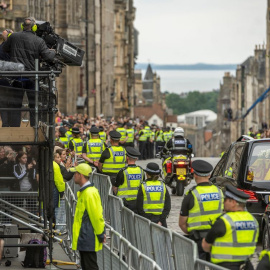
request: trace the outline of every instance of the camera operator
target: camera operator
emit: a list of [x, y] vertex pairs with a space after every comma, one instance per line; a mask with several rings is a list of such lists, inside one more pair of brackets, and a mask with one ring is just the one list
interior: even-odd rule
[[[37, 26], [33, 17], [27, 17], [21, 25], [23, 31], [16, 33], [12, 34], [3, 45], [3, 51], [10, 54], [11, 60], [12, 62], [21, 63], [25, 66], [26, 71], [35, 71], [35, 59], [43, 58], [46, 61], [52, 61], [57, 53], [53, 50], [50, 50], [46, 45], [44, 40], [34, 34], [37, 29]], [[19, 77], [13, 82], [13, 87], [27, 89], [27, 95], [29, 103], [29, 108], [35, 108], [35, 84], [33, 78]], [[11, 108], [21, 108], [24, 92], [19, 90], [14, 90], [13, 96], [13, 100], [9, 102]], [[20, 111], [10, 112], [10, 127], [19, 127], [21, 122]], [[30, 122], [31, 126], [35, 126], [35, 119], [34, 112], [30, 112]]]

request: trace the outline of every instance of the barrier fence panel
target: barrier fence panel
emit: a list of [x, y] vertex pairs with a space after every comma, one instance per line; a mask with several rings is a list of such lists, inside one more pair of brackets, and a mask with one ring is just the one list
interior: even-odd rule
[[151, 223], [151, 232], [153, 247], [155, 260], [157, 263], [162, 269], [173, 270], [175, 269], [174, 264], [172, 248], [172, 244], [171, 235], [169, 230], [161, 226], [154, 223]]
[[[98, 259], [98, 265], [101, 270], [112, 270], [110, 269], [117, 270], [135, 269], [142, 270], [146, 269], [153, 270], [161, 270], [161, 268], [157, 265], [155, 261], [143, 254], [136, 248], [126, 239], [122, 235], [116, 231], [110, 226], [106, 224], [106, 227], [109, 229], [107, 239], [108, 240], [106, 244], [104, 244], [102, 251], [97, 253]], [[132, 259], [135, 255], [138, 259], [136, 269], [132, 265]], [[116, 238], [119, 243], [119, 249], [117, 250], [113, 249], [115, 245], [114, 242]]]
[[200, 259], [196, 259], [195, 266], [195, 270], [228, 270], [228, 269], [211, 263]]
[[[10, 214], [14, 214], [18, 216], [22, 219], [28, 221], [29, 221], [29, 214], [25, 212], [25, 215], [21, 216], [22, 213], [19, 213], [14, 207], [13, 210], [12, 210], [10, 206], [8, 208], [7, 206], [4, 202], [6, 202], [20, 208], [25, 210], [25, 211], [30, 213], [33, 214], [32, 218], [33, 218], [38, 215], [39, 209], [38, 204], [39, 206], [38, 199], [38, 192], [30, 192], [10, 191], [1, 191], [0, 194], [0, 199], [4, 200], [0, 204], [0, 208], [6, 212], [6, 213]], [[4, 224], [5, 223], [11, 223], [11, 219], [3, 215], [0, 215], [0, 223]], [[15, 211], [15, 214], [11, 212]]]
[[135, 233], [136, 237], [137, 247], [141, 252], [147, 256], [152, 259], [154, 259], [153, 248], [152, 244], [151, 231], [150, 226], [151, 222], [147, 219], [137, 215], [134, 216], [135, 229]]
[[197, 257], [197, 246], [195, 242], [177, 233], [173, 232], [172, 235], [172, 242], [173, 252], [175, 264], [175, 269], [178, 270], [194, 270], [195, 265], [195, 261]]
[[112, 193], [112, 187], [111, 182], [109, 176], [104, 175], [100, 174], [94, 173], [92, 177], [92, 181], [97, 189], [99, 190], [99, 193], [100, 195], [103, 208], [103, 214], [106, 221], [110, 220], [109, 219], [109, 214], [108, 199], [108, 195]]

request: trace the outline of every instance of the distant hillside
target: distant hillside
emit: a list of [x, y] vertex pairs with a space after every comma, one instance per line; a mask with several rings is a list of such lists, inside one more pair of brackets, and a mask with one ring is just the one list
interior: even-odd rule
[[[153, 70], [235, 70], [237, 66], [236, 64], [212, 64], [202, 63], [199, 63], [195, 64], [151, 64]], [[139, 63], [134, 67], [137, 69], [146, 69], [148, 65], [148, 63]]]

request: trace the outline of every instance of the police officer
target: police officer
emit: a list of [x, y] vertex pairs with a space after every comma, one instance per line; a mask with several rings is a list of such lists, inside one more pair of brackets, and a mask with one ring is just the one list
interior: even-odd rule
[[95, 126], [93, 127], [91, 127], [90, 131], [91, 135], [91, 139], [90, 139], [86, 142], [85, 143], [82, 152], [82, 158], [88, 163], [98, 169], [98, 162], [100, 158], [102, 153], [105, 149], [105, 144], [103, 140], [99, 138], [99, 135], [100, 129]]
[[249, 197], [247, 194], [230, 185], [227, 184], [225, 194], [224, 209], [226, 213], [218, 218], [202, 242], [203, 249], [207, 252], [211, 252], [211, 262], [232, 270], [239, 270], [242, 265], [247, 261], [250, 256], [254, 254], [259, 233], [258, 224], [257, 220], [250, 213], [245, 210], [246, 202]]
[[146, 120], [145, 123], [144, 127], [146, 138], [147, 136], [146, 143], [146, 159], [150, 159], [150, 144], [151, 130], [149, 126], [148, 127], [148, 123]]
[[72, 137], [69, 142], [68, 144], [68, 148], [72, 151], [74, 151], [77, 156], [78, 156], [82, 155], [82, 151], [84, 143], [80, 136], [80, 133], [79, 128], [75, 127], [73, 128], [72, 129]]
[[78, 250], [80, 254], [80, 258], [82, 270], [98, 269], [97, 258], [96, 252], [102, 249], [102, 243], [106, 243], [105, 226], [105, 222], [103, 216], [103, 211], [100, 196], [98, 190], [89, 181], [89, 177], [92, 172], [91, 167], [87, 164], [83, 163], [69, 170], [75, 172], [74, 177], [74, 182], [80, 186], [80, 189], [78, 193], [78, 200], [74, 217], [73, 227], [72, 248], [74, 250]]
[[125, 129], [123, 124], [119, 123], [118, 124], [118, 128], [115, 130], [121, 134], [121, 136], [120, 140], [119, 145], [124, 146], [127, 139], [127, 134], [126, 129]]
[[179, 220], [179, 226], [183, 232], [188, 234], [189, 238], [193, 240], [197, 243], [200, 257], [202, 259], [209, 260], [209, 253], [204, 252], [201, 246], [201, 242], [211, 227], [211, 222], [213, 222], [222, 214], [223, 208], [223, 194], [221, 190], [217, 187], [209, 182], [209, 175], [213, 169], [212, 165], [205, 161], [201, 160], [196, 160], [191, 164], [194, 170], [194, 174], [195, 180], [197, 185], [190, 189], [187, 193], [182, 203], [180, 215]]
[[104, 130], [104, 128], [105, 127], [101, 126], [99, 128], [99, 136], [101, 140], [105, 143], [107, 138], [106, 134]]
[[253, 133], [253, 129], [251, 126], [249, 129], [248, 136], [253, 137], [254, 139], [255, 134]]
[[164, 147], [164, 138], [162, 129], [159, 127], [158, 126], [155, 134], [156, 148], [156, 153], [160, 152], [161, 149], [159, 148]]
[[69, 141], [72, 137], [72, 130], [71, 132], [72, 128], [72, 124], [71, 124], [67, 121], [63, 121], [63, 126], [66, 130], [65, 136], [68, 138]]
[[64, 127], [60, 127], [59, 129], [59, 133], [60, 135], [57, 139], [56, 137], [56, 141], [60, 142], [61, 143], [66, 147], [64, 148], [68, 148], [68, 143], [69, 141], [65, 134], [66, 134], [66, 129]]
[[148, 163], [145, 170], [147, 178], [145, 182], [141, 184], [138, 192], [137, 199], [137, 210], [138, 214], [164, 227], [167, 227], [166, 219], [169, 214], [171, 207], [171, 201], [170, 196], [163, 181], [159, 180], [159, 176], [161, 171], [157, 163]]
[[139, 151], [132, 147], [126, 146], [127, 162], [127, 166], [119, 171], [117, 175], [114, 189], [114, 193], [119, 197], [123, 199], [123, 202], [126, 207], [130, 209], [136, 213], [137, 211], [136, 205], [137, 201], [137, 195], [140, 184], [145, 180], [145, 175], [143, 169], [139, 166], [136, 165], [136, 161], [140, 155]]
[[106, 148], [102, 153], [99, 162], [98, 167], [100, 171], [104, 174], [109, 175], [112, 185], [114, 186], [117, 173], [123, 168], [125, 167], [126, 163], [126, 151], [124, 147], [119, 145], [119, 141], [121, 137], [120, 133], [114, 130], [109, 133], [111, 146]]
[[127, 128], [126, 130], [128, 138], [127, 139], [125, 144], [126, 148], [127, 146], [134, 147], [134, 137], [135, 133], [133, 127], [132, 129], [132, 124], [128, 122], [127, 124]]
[[139, 150], [141, 154], [141, 155], [140, 159], [142, 160], [146, 160], [147, 156], [146, 147], [147, 138], [148, 132], [145, 130], [143, 125], [141, 125], [140, 128], [140, 130], [138, 134], [139, 138], [138, 137], [139, 145]]
[[154, 150], [155, 140], [155, 136], [154, 127], [151, 127], [150, 136], [150, 149], [149, 147], [150, 151], [149, 157], [150, 159], [154, 158]]
[[166, 144], [162, 151], [164, 155], [165, 153], [166, 155], [167, 151], [171, 151], [174, 154], [179, 154], [190, 155], [192, 152], [192, 145], [188, 139], [184, 138], [184, 132], [183, 128], [179, 127], [175, 129], [174, 134], [174, 138], [169, 139]]

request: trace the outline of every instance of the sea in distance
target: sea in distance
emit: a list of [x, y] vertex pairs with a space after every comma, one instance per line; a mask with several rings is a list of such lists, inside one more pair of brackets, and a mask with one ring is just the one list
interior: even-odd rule
[[[157, 73], [158, 76], [160, 76], [161, 84], [161, 92], [167, 91], [171, 93], [175, 93], [179, 94], [197, 90], [201, 92], [206, 92], [214, 90], [218, 90], [220, 87], [220, 83], [222, 83], [225, 72], [230, 72], [231, 75], [235, 76], [235, 70], [233, 66], [224, 67], [222, 70], [220, 65], [217, 69], [185, 70], [184, 67], [180, 69], [167, 69], [157, 68], [156, 70], [154, 65], [152, 70]], [[146, 70], [146, 66], [142, 66], [142, 78], [144, 78]], [[139, 68], [139, 66], [135, 68]]]

